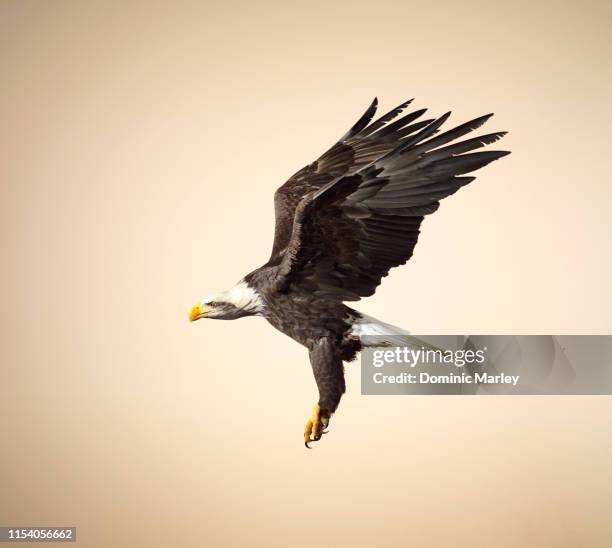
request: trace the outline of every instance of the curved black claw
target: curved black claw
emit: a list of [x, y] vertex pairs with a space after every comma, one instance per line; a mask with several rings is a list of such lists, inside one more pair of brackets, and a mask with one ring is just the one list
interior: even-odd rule
[[313, 448], [309, 445], [309, 443], [313, 443], [319, 441], [321, 438], [321, 436], [313, 438], [312, 438], [305, 442], [304, 444], [306, 448], [311, 449]]

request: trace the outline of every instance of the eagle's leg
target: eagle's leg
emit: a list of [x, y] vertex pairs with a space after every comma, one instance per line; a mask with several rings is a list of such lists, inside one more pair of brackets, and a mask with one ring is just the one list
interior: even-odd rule
[[318, 441], [327, 427], [331, 416], [336, 409], [345, 390], [345, 384], [342, 357], [340, 349], [332, 339], [325, 337], [317, 340], [310, 348], [310, 359], [319, 392], [319, 402], [314, 408], [304, 430], [304, 441], [307, 448], [310, 441]]

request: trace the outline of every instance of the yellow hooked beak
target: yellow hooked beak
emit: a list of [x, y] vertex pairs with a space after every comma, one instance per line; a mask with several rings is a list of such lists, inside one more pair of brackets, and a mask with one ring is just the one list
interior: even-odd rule
[[205, 317], [208, 312], [209, 312], [209, 308], [202, 305], [195, 305], [191, 310], [189, 316], [189, 320], [192, 322], [201, 318]]

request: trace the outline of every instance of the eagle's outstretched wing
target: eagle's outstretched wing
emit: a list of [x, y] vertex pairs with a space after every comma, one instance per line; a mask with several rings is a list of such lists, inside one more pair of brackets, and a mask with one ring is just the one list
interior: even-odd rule
[[[277, 208], [281, 210], [286, 226], [277, 229], [275, 248], [278, 258], [277, 284], [279, 288], [305, 291], [323, 297], [346, 301], [372, 295], [382, 279], [392, 267], [403, 264], [412, 256], [423, 217], [437, 210], [440, 201], [475, 179], [461, 176], [474, 171], [507, 154], [503, 151], [469, 152], [499, 140], [506, 132], [497, 132], [458, 142], [450, 143], [479, 127], [492, 115], [486, 115], [434, 136], [451, 113], [446, 114], [415, 131], [402, 121], [418, 113], [409, 114], [390, 124], [385, 125], [393, 116], [393, 112], [368, 127], [371, 116], [367, 113], [349, 134], [347, 141], [342, 141], [295, 179], [277, 191]], [[337, 168], [330, 153], [350, 139], [352, 150], [361, 151]], [[322, 164], [334, 167], [322, 172]], [[287, 222], [290, 212], [294, 212], [292, 222]], [[360, 140], [366, 140], [368, 144], [360, 148]], [[291, 203], [284, 197], [291, 196]], [[384, 137], [376, 139], [378, 133]]]
[[414, 133], [431, 123], [431, 119], [413, 123], [426, 112], [426, 108], [408, 114], [389, 124], [391, 120], [396, 118], [413, 100], [406, 101], [371, 124], [370, 123], [377, 109], [378, 102], [376, 97], [363, 115], [346, 134], [316, 161], [306, 166], [295, 174], [277, 190], [274, 197], [276, 221], [274, 242], [269, 264], [278, 264], [282, 258], [290, 239], [296, 207], [307, 194], [343, 176], [352, 174], [393, 149], [407, 136]]

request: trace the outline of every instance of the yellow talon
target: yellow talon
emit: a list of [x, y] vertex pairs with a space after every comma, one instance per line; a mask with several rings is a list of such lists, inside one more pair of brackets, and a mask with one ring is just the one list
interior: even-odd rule
[[313, 441], [317, 441], [321, 438], [323, 430], [327, 425], [329, 419], [321, 419], [320, 414], [320, 408], [318, 404], [314, 406], [311, 416], [307, 422], [304, 432], [304, 440], [306, 448], [310, 448], [308, 444]]

